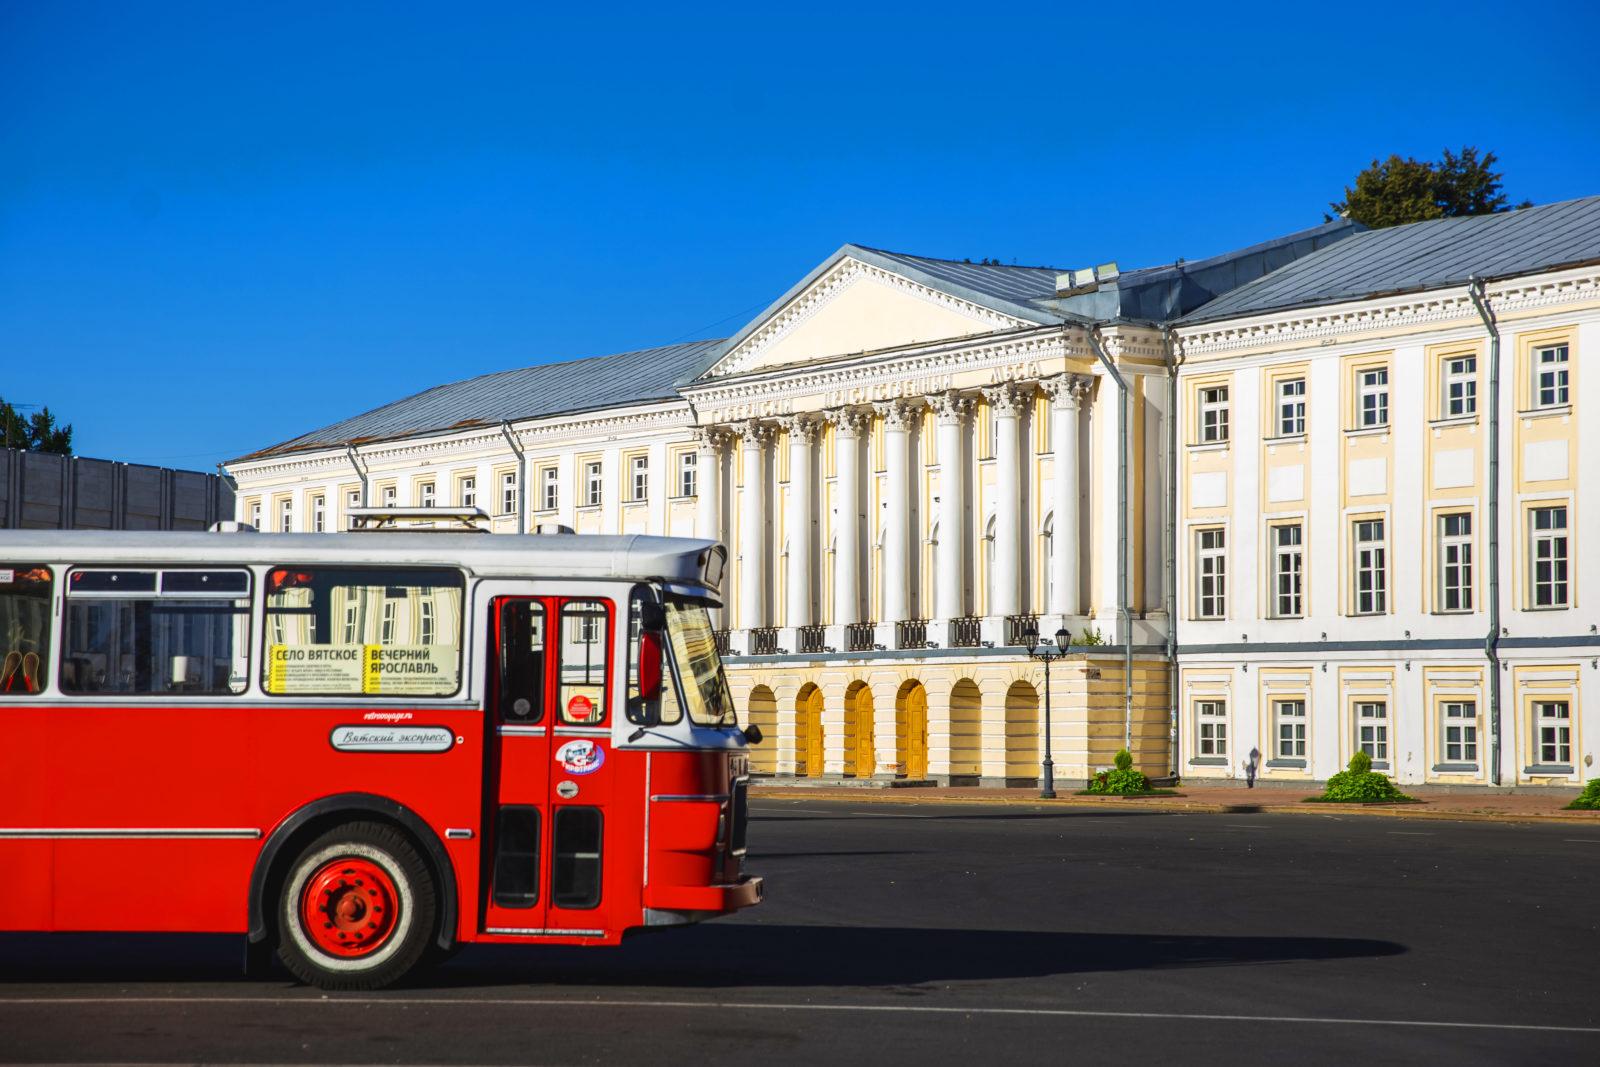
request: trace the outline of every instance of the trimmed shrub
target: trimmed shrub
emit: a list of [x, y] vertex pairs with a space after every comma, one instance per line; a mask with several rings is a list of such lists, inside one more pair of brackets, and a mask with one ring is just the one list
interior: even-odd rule
[[1388, 801], [1408, 801], [1414, 799], [1401, 792], [1384, 774], [1371, 771], [1371, 759], [1366, 753], [1358, 751], [1349, 762], [1347, 770], [1330, 776], [1323, 795], [1313, 799], [1324, 801], [1359, 802]]
[[1101, 771], [1094, 775], [1088, 783], [1087, 792], [1094, 794], [1119, 795], [1139, 795], [1150, 791], [1147, 777], [1140, 772], [1129, 768], [1118, 768], [1107, 771]]
[[1116, 770], [1123, 771], [1131, 770], [1133, 766], [1133, 758], [1127, 748], [1123, 748], [1118, 751], [1114, 758], [1114, 766]]
[[1570, 810], [1600, 810], [1600, 777], [1588, 781], [1582, 793], [1566, 807]]

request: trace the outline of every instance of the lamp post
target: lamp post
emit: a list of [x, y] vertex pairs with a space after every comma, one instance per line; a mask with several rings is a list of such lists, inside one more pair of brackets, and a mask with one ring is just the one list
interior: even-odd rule
[[1052, 661], [1066, 656], [1071, 636], [1065, 628], [1056, 630], [1054, 646], [1040, 641], [1036, 626], [1030, 622], [1023, 634], [1030, 657], [1043, 663], [1045, 672], [1044, 731], [1044, 750], [1043, 754], [1041, 799], [1056, 799], [1054, 784], [1054, 768], [1051, 745], [1051, 702], [1050, 669]]

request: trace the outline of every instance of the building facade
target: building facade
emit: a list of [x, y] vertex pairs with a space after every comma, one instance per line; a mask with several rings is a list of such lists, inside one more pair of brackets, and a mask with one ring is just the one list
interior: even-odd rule
[[[1323, 779], [1360, 745], [1403, 780], [1489, 784], [1484, 588], [1485, 328], [1458, 286], [1409, 300], [1357, 294], [1333, 311], [1270, 307], [1285, 272], [1313, 270], [1370, 235], [1342, 222], [1199, 262], [1125, 273], [954, 263], [846, 245], [733, 337], [486, 376], [428, 391], [228, 464], [239, 483], [239, 519], [269, 530], [342, 530], [351, 505], [483, 507], [501, 533], [561, 525], [580, 532], [690, 534], [728, 543], [731, 567], [723, 616], [729, 675], [743, 714], [769, 738], [754, 754], [756, 768], [781, 775], [946, 782], [1033, 782], [1044, 750], [1044, 676], [1023, 635], [1069, 632], [1074, 649], [1051, 669], [1050, 747], [1061, 777], [1082, 780], [1126, 744], [1147, 773]], [[1576, 412], [1597, 387], [1575, 372], [1594, 296], [1586, 274], [1542, 272], [1521, 305], [1503, 280], [1486, 291], [1501, 320], [1503, 365], [1524, 367], [1526, 391], [1502, 390], [1502, 517], [1504, 557], [1523, 550], [1550, 564], [1520, 580], [1504, 568], [1503, 711], [1527, 735], [1502, 732], [1502, 784], [1577, 780], [1582, 774], [1581, 647], [1547, 643], [1573, 636], [1580, 589], [1594, 596], [1595, 566], [1574, 556], [1580, 499], [1595, 499]], [[1567, 400], [1537, 409], [1520, 406], [1560, 369]], [[1548, 735], [1558, 759], [1524, 764]], [[1571, 725], [1553, 735], [1563, 692]], [[1268, 593], [1279, 577], [1293, 574], [1281, 602]], [[1565, 337], [1567, 362], [1549, 356]]]

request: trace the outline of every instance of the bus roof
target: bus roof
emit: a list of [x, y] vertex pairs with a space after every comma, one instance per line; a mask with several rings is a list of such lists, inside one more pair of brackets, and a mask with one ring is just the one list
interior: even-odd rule
[[562, 578], [658, 579], [718, 588], [721, 566], [708, 555], [715, 541], [642, 535], [611, 536], [567, 534], [515, 535], [383, 532], [302, 534], [263, 534], [252, 531], [223, 532], [0, 530], [0, 567], [8, 563], [131, 564], [371, 564], [460, 566], [475, 575]]

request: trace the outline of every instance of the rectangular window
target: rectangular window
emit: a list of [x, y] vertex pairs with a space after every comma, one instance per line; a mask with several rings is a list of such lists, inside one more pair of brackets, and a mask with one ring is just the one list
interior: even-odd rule
[[360, 490], [350, 490], [347, 494], [347, 500], [346, 504], [347, 508], [357, 508], [362, 506], [362, 495]]
[[602, 464], [597, 461], [587, 463], [585, 467], [585, 498], [587, 506], [599, 506], [602, 502]]
[[1442, 705], [1443, 719], [1443, 752], [1445, 761], [1451, 763], [1478, 763], [1478, 731], [1476, 705], [1475, 701], [1447, 701]]
[[266, 605], [268, 640], [262, 685], [270, 695], [303, 695], [448, 696], [459, 690], [464, 582], [461, 572], [449, 569], [280, 567], [268, 571]]
[[697, 497], [697, 453], [693, 451], [685, 451], [678, 454], [678, 496], [683, 497]]
[[1277, 434], [1284, 437], [1304, 435], [1306, 426], [1305, 378], [1283, 379], [1277, 383]]
[[1467, 612], [1473, 609], [1473, 564], [1472, 515], [1468, 513], [1456, 513], [1438, 516], [1438, 610], [1442, 612]]
[[1216, 443], [1229, 441], [1229, 390], [1227, 386], [1216, 386], [1201, 389], [1199, 396], [1200, 443]]
[[311, 500], [312, 528], [314, 532], [326, 532], [326, 497], [322, 495], [314, 495]]
[[418, 488], [418, 502], [421, 507], [431, 508], [437, 505], [435, 482], [422, 482]]
[[458, 485], [459, 502], [461, 507], [466, 508], [476, 507], [476, 477], [464, 477], [459, 480]]
[[1383, 520], [1362, 520], [1354, 523], [1354, 576], [1355, 580], [1354, 613], [1359, 615], [1380, 614], [1386, 612], [1386, 555], [1385, 524]]
[[1448, 418], [1466, 417], [1476, 414], [1476, 356], [1464, 356], [1445, 359], [1443, 367], [1441, 416]]
[[1281, 618], [1300, 617], [1303, 613], [1302, 581], [1303, 559], [1302, 525], [1298, 524], [1272, 526], [1274, 592], [1272, 604], [1272, 615]]
[[491, 882], [495, 906], [505, 908], [532, 908], [538, 901], [539, 865], [540, 809], [530, 805], [510, 805], [499, 808], [496, 822], [494, 867]]
[[252, 526], [260, 531], [262, 522], [262, 505], [260, 501], [252, 501], [249, 510], [249, 521]]
[[501, 603], [497, 632], [499, 672], [496, 699], [501, 720], [508, 723], [536, 723], [543, 721], [546, 696], [544, 631], [546, 614], [544, 605], [535, 600], [508, 600]]
[[1537, 737], [1539, 763], [1544, 766], [1571, 765], [1571, 724], [1569, 702], [1564, 701], [1538, 701], [1533, 704]]
[[1225, 703], [1221, 701], [1199, 701], [1196, 705], [1198, 753], [1204, 757], [1227, 757], [1227, 728]]
[[1365, 753], [1376, 763], [1386, 763], [1389, 756], [1389, 727], [1386, 701], [1368, 701], [1356, 703], [1357, 739], [1359, 750]]
[[602, 813], [597, 807], [569, 806], [558, 807], [554, 814], [551, 873], [552, 879], [551, 898], [555, 907], [569, 909], [590, 909], [599, 905], [602, 891]]
[[630, 484], [631, 494], [630, 500], [634, 502], [642, 502], [648, 499], [648, 456], [639, 455], [632, 457], [630, 462], [631, 480]]
[[1274, 709], [1277, 726], [1277, 757], [1281, 759], [1303, 759], [1306, 755], [1306, 709], [1304, 700], [1274, 700]]
[[573, 600], [565, 603], [561, 610], [561, 645], [558, 666], [558, 711], [561, 724], [598, 725], [605, 723], [607, 710], [608, 620], [607, 602], [596, 600]]
[[1569, 403], [1569, 350], [1566, 344], [1537, 348], [1534, 352], [1535, 378], [1535, 406], [1540, 408], [1563, 406]]
[[394, 508], [397, 504], [397, 487], [393, 484], [382, 486], [381, 495], [382, 506], [386, 508]]
[[1196, 601], [1197, 617], [1203, 619], [1220, 619], [1226, 616], [1226, 560], [1225, 531], [1219, 528], [1197, 530], [1196, 571], [1197, 580]]
[[1363, 428], [1385, 426], [1389, 423], [1388, 367], [1364, 369], [1358, 373], [1358, 427]]
[[1532, 604], [1536, 608], [1564, 608], [1569, 606], [1569, 550], [1567, 508], [1563, 506], [1532, 508], [1530, 519]]
[[247, 571], [75, 570], [68, 576], [60, 684], [63, 692], [126, 695], [225, 695], [243, 693], [247, 684], [250, 575]]
[[0, 643], [0, 698], [40, 693], [45, 684], [45, 671], [49, 663], [53, 584], [51, 572], [44, 565], [9, 563], [0, 566]]
[[293, 532], [293, 503], [291, 498], [280, 501], [279, 518], [279, 530], [283, 533]]
[[558, 469], [552, 466], [542, 468], [541, 479], [541, 508], [545, 511], [553, 511], [557, 510], [559, 499]]
[[519, 510], [519, 497], [516, 471], [508, 471], [501, 474], [500, 485], [500, 515], [516, 515]]

